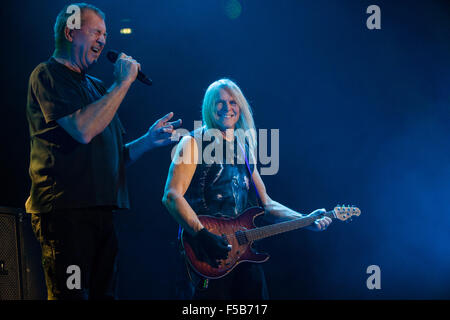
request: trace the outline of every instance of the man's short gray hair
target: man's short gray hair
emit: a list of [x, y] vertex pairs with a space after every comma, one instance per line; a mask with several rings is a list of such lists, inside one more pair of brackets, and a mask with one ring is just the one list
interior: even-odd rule
[[[68, 18], [74, 13], [72, 12], [67, 13], [68, 7], [72, 5], [80, 7], [80, 11], [81, 15], [85, 10], [92, 10], [105, 21], [105, 14], [101, 10], [94, 6], [90, 4], [84, 3], [75, 3], [73, 4], [69, 4], [64, 7], [57, 16], [54, 28], [55, 45], [55, 49], [59, 49], [63, 47], [66, 42], [65, 33], [65, 29], [67, 22]], [[82, 18], [81, 21], [82, 24]]]

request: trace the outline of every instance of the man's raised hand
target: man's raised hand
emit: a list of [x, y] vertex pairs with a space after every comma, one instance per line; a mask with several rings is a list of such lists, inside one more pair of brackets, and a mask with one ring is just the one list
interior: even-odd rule
[[169, 144], [173, 142], [171, 139], [172, 135], [175, 135], [176, 129], [180, 127], [182, 123], [181, 118], [176, 121], [170, 122], [168, 121], [174, 116], [173, 112], [170, 112], [160, 119], [155, 122], [149, 129], [147, 133], [150, 148], [161, 147]]

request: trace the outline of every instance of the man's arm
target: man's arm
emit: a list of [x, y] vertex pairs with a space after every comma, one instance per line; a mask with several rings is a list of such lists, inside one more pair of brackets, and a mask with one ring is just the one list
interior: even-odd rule
[[139, 63], [122, 53], [119, 57], [115, 64], [114, 72], [115, 78], [115, 82], [104, 96], [100, 99], [88, 105], [84, 108], [79, 109], [73, 113], [57, 120], [57, 123], [62, 127], [76, 140], [81, 143], [85, 144], [89, 143], [92, 139], [106, 128], [112, 120], [130, 87], [135, 80], [140, 67]]
[[[255, 185], [261, 198], [261, 200], [265, 210], [265, 216], [267, 220], [273, 223], [280, 222], [288, 220], [296, 219], [307, 216], [307, 215], [299, 213], [271, 199], [268, 195], [264, 184], [257, 170], [255, 169], [252, 175]], [[307, 229], [315, 231], [321, 231], [325, 229], [331, 222], [331, 218], [325, 217], [320, 219], [316, 220], [314, 225], [306, 227]], [[311, 214], [315, 214], [319, 212], [326, 212], [326, 209], [319, 209], [312, 212]]]
[[146, 134], [135, 140], [126, 144], [125, 147], [129, 155], [127, 165], [131, 164], [139, 158], [146, 152], [154, 148], [164, 146], [172, 142], [171, 138], [176, 132], [176, 128], [180, 127], [182, 122], [180, 118], [176, 121], [170, 122], [169, 121], [173, 116], [173, 112], [171, 112], [155, 122], [149, 129]]
[[123, 82], [119, 84], [114, 83], [108, 91], [108, 93], [98, 100], [90, 104], [84, 108], [79, 109], [73, 113], [57, 120], [57, 123], [62, 127], [77, 141], [84, 144], [88, 144], [92, 139], [106, 128], [112, 120], [125, 96], [131, 84], [130, 82]]
[[221, 237], [207, 230], [202, 224], [194, 211], [185, 198], [184, 195], [190, 184], [196, 169], [198, 156], [199, 156], [196, 142], [193, 137], [185, 136], [179, 144], [174, 158], [170, 167], [163, 198], [163, 202], [169, 212], [173, 217], [186, 232], [186, 234], [191, 236], [194, 244], [192, 247], [197, 258], [208, 263], [213, 267], [217, 268], [219, 264], [218, 260], [222, 259], [226, 259], [231, 248], [227, 241]]
[[189, 136], [187, 136], [182, 139], [177, 148], [174, 158], [170, 167], [162, 201], [171, 215], [189, 234], [194, 235], [202, 229], [204, 228], [197, 216], [184, 197], [184, 195], [188, 188], [197, 167], [198, 151], [195, 139]]

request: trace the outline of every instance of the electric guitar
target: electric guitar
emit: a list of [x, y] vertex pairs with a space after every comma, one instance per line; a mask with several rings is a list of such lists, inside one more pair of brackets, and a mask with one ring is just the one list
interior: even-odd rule
[[191, 243], [192, 237], [186, 236], [183, 231], [181, 238], [182, 245], [184, 249], [186, 258], [193, 270], [201, 276], [210, 279], [217, 279], [225, 276], [233, 270], [239, 263], [243, 262], [262, 263], [268, 260], [270, 256], [268, 254], [255, 252], [252, 248], [253, 242], [270, 236], [306, 227], [314, 223], [314, 221], [325, 216], [343, 221], [350, 220], [354, 216], [359, 216], [361, 212], [358, 208], [351, 206], [336, 206], [333, 210], [325, 213], [321, 213], [292, 220], [260, 227], [256, 227], [253, 220], [258, 216], [264, 214], [264, 209], [257, 207], [250, 207], [237, 217], [231, 218], [216, 217], [203, 215], [198, 217], [202, 224], [208, 231], [224, 238], [232, 246], [226, 260], [220, 260], [219, 266], [216, 268], [204, 261], [197, 259], [193, 248], [195, 244]]

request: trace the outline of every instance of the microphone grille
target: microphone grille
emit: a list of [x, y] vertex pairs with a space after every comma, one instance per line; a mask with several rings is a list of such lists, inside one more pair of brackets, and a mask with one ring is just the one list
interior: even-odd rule
[[113, 50], [111, 50], [107, 52], [107, 58], [113, 63], [115, 63], [118, 57], [118, 55], [117, 51]]

